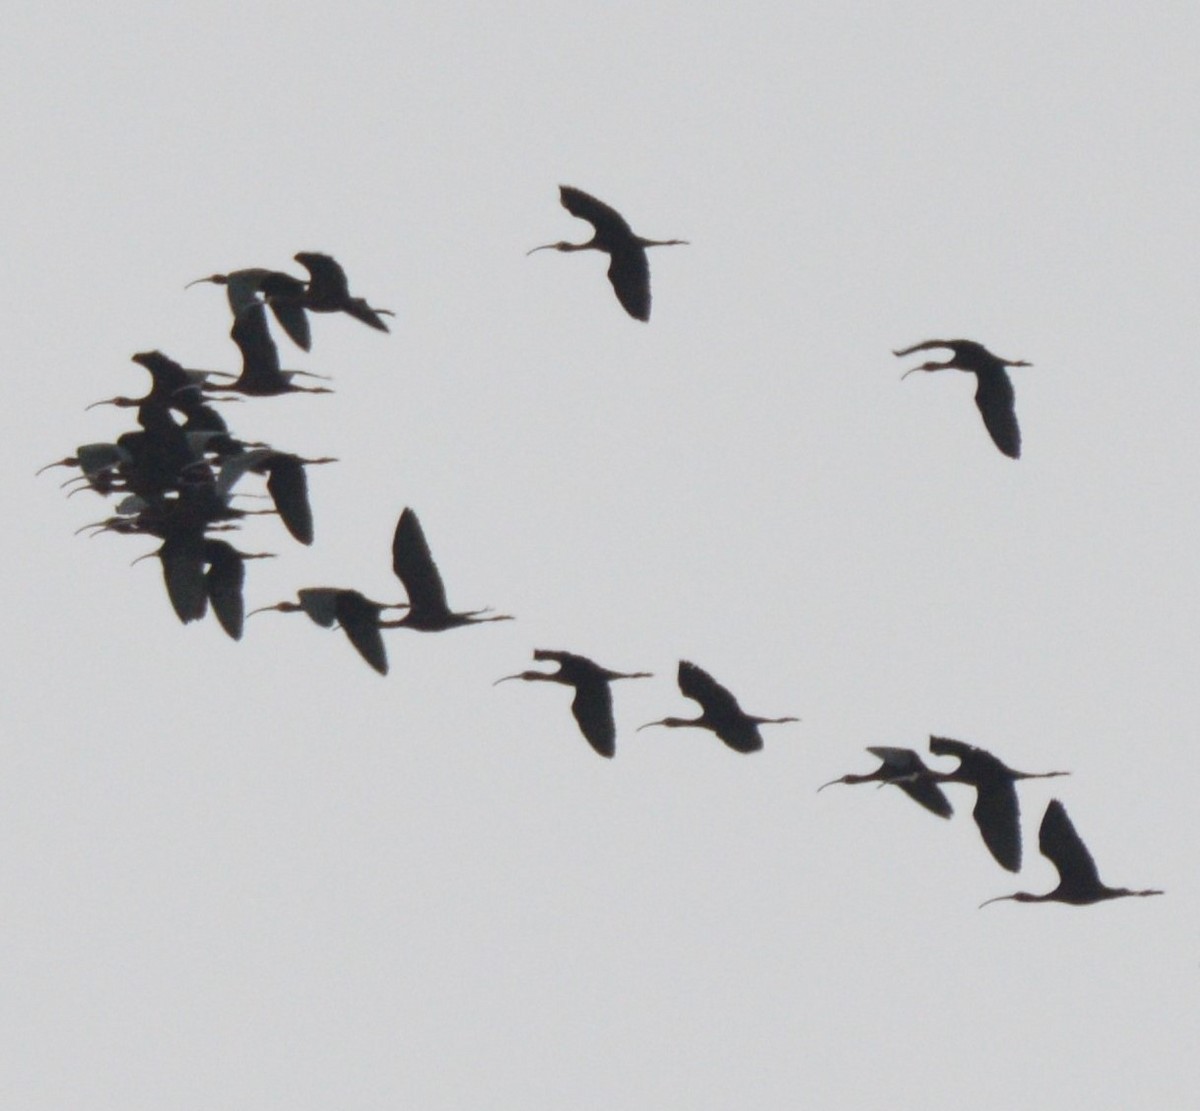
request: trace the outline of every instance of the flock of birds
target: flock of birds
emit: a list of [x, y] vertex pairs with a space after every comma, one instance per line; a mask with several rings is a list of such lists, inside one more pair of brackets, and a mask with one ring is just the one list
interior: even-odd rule
[[[113, 515], [84, 529], [155, 537], [169, 601], [182, 623], [200, 620], [211, 608], [224, 631], [235, 640], [243, 635], [245, 562], [274, 554], [241, 552], [221, 536], [253, 512], [277, 515], [290, 535], [301, 544], [313, 544], [314, 528], [305, 468], [337, 460], [307, 457], [234, 436], [215, 405], [232, 398], [332, 392], [328, 387], [299, 384], [295, 379], [320, 376], [284, 370], [267, 320], [268, 309], [289, 339], [306, 352], [312, 347], [309, 314], [341, 312], [385, 333], [390, 312], [351, 295], [344, 269], [329, 255], [303, 251], [293, 256], [308, 272], [307, 280], [283, 271], [251, 267], [195, 280], [224, 286], [233, 318], [230, 334], [242, 357], [240, 374], [186, 368], [156, 350], [131, 357], [151, 374], [151, 389], [140, 398], [116, 397], [93, 404], [136, 408], [138, 427], [110, 442], [86, 444], [53, 465], [79, 469], [69, 482], [105, 497], [119, 496]], [[382, 630], [402, 627], [427, 633], [513, 618], [484, 609], [454, 611], [416, 512], [405, 507], [398, 520], [392, 542], [392, 569], [406, 591], [406, 602], [378, 602], [349, 587], [307, 587], [296, 598], [252, 611], [302, 612], [320, 627], [341, 629], [360, 656], [380, 675], [389, 670]], [[941, 785], [962, 783], [976, 790], [974, 818], [985, 845], [1003, 869], [1019, 872], [1022, 859], [1017, 780], [1066, 775], [1061, 771], [1030, 773], [1013, 770], [989, 752], [957, 740], [930, 737], [930, 753], [959, 759], [954, 771], [932, 770], [912, 749], [878, 746], [867, 749], [882, 762], [869, 774], [847, 774], [831, 783], [894, 785], [932, 813], [947, 819], [953, 811]], [[571, 252], [596, 249], [609, 255], [608, 277], [620, 304], [634, 319], [649, 321], [651, 302], [647, 247], [686, 244], [685, 240], [651, 240], [638, 236], [615, 210], [579, 189], [561, 186], [560, 201], [571, 214], [591, 223], [595, 235], [585, 243], [557, 242], [532, 249]], [[611, 683], [619, 679], [650, 678], [650, 672], [616, 672], [574, 652], [535, 650], [534, 660], [557, 665], [554, 671], [528, 670], [496, 680], [557, 683], [573, 688], [572, 713], [583, 737], [601, 757], [613, 758], [616, 742]], [[944, 347], [952, 353], [945, 362], [926, 362], [906, 372], [958, 369], [977, 376], [976, 402], [988, 433], [1001, 452], [1016, 460], [1021, 450], [1009, 367], [1030, 364], [997, 357], [974, 340], [928, 340], [894, 352], [900, 357]], [[1094, 862], [1058, 800], [1052, 800], [1040, 824], [1039, 849], [1059, 871], [1060, 883], [1049, 893], [999, 896], [1023, 902], [1055, 901], [1080, 905], [1126, 896], [1157, 895], [1160, 891], [1109, 887], [1101, 882]], [[667, 717], [640, 727], [705, 728], [736, 752], [750, 754], [763, 748], [759, 725], [799, 721], [794, 717], [761, 717], [744, 712], [734, 695], [702, 668], [685, 659], [678, 664], [677, 687], [703, 710], [696, 718]], [[264, 476], [272, 510], [248, 510], [233, 506], [236, 488], [248, 475]], [[402, 610], [404, 616], [385, 620], [385, 613]]]

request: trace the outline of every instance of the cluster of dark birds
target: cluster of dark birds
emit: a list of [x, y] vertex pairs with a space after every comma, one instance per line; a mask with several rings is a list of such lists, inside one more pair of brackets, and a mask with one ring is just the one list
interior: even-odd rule
[[[73, 482], [104, 496], [121, 495], [113, 516], [86, 528], [155, 537], [170, 602], [183, 623], [200, 619], [210, 604], [224, 630], [236, 640], [243, 632], [245, 562], [271, 553], [243, 553], [213, 534], [229, 530], [251, 512], [277, 513], [290, 534], [303, 545], [313, 543], [313, 522], [304, 467], [335, 460], [309, 459], [261, 443], [236, 440], [213, 405], [236, 395], [263, 397], [295, 392], [328, 393], [328, 388], [294, 383], [305, 371], [283, 371], [268, 325], [267, 309], [290, 339], [306, 352], [312, 344], [308, 313], [343, 312], [378, 330], [388, 332], [383, 310], [351, 295], [343, 269], [328, 255], [302, 252], [294, 257], [310, 273], [307, 281], [282, 271], [251, 267], [196, 280], [224, 285], [234, 320], [230, 334], [242, 355], [241, 375], [185, 368], [155, 350], [132, 357], [152, 375], [152, 388], [141, 398], [118, 397], [95, 403], [137, 408], [140, 430], [124, 433], [113, 443], [88, 443], [57, 464], [80, 468]], [[253, 611], [302, 612], [323, 628], [340, 628], [363, 659], [381, 675], [389, 670], [382, 630], [401, 627], [428, 632], [512, 618], [486, 609], [453, 611], [417, 515], [405, 507], [393, 533], [392, 566], [407, 595], [407, 602], [378, 602], [348, 588], [314, 587], [298, 590], [297, 598]], [[878, 746], [867, 749], [882, 761], [870, 774], [848, 774], [832, 782], [894, 785], [933, 813], [947, 819], [953, 810], [941, 784], [960, 783], [976, 789], [974, 819], [992, 857], [1008, 871], [1019, 871], [1022, 853], [1016, 780], [1068, 774], [1016, 772], [990, 753], [960, 741], [931, 736], [930, 752], [960, 760], [953, 772], [930, 769], [912, 749]], [[687, 243], [640, 238], [614, 209], [576, 188], [561, 186], [559, 198], [568, 212], [593, 224], [594, 236], [585, 243], [556, 242], [532, 250], [599, 250], [610, 255], [608, 276], [621, 306], [636, 320], [649, 320], [651, 300], [646, 247]], [[525, 671], [498, 679], [561, 684], [573, 688], [572, 712], [583, 736], [599, 756], [612, 758], [617, 743], [610, 683], [618, 679], [652, 677], [648, 672], [615, 672], [571, 651], [534, 650], [534, 660], [558, 665], [556, 671]], [[926, 362], [905, 373], [956, 368], [976, 375], [976, 403], [993, 441], [1005, 455], [1018, 459], [1021, 441], [1007, 367], [1030, 364], [999, 358], [972, 340], [931, 340], [894, 352], [898, 357], [942, 347], [952, 352], [947, 362]], [[767, 718], [745, 713], [732, 693], [696, 664], [680, 660], [676, 677], [681, 694], [701, 705], [696, 718], [667, 717], [643, 726], [706, 728], [737, 753], [750, 754], [763, 748], [759, 725], [799, 721], [794, 717]], [[1059, 886], [1042, 896], [1023, 892], [999, 898], [1084, 904], [1125, 896], [1161, 894], [1105, 886], [1059, 800], [1053, 800], [1040, 823], [1039, 848], [1059, 871]], [[264, 475], [273, 510], [251, 511], [233, 507], [234, 488], [246, 474]], [[407, 610], [402, 618], [384, 619], [392, 610]]]

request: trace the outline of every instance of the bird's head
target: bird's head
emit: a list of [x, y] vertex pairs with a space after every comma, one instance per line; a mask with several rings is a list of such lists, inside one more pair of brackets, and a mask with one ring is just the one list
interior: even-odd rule
[[187, 283], [185, 289], [200, 283], [209, 283], [221, 285], [228, 285], [228, 275], [220, 274], [213, 274]]

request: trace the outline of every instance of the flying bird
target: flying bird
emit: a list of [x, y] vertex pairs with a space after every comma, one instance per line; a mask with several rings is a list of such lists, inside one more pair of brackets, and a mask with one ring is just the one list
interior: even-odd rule
[[539, 681], [557, 683], [573, 687], [575, 694], [572, 704], [572, 712], [583, 736], [599, 755], [610, 759], [615, 753], [615, 727], [610, 684], [612, 680], [624, 678], [652, 677], [650, 672], [622, 673], [604, 668], [585, 657], [564, 651], [534, 650], [534, 660], [556, 662], [560, 667], [553, 672], [526, 671], [498, 679], [494, 685], [509, 680]]
[[676, 239], [657, 241], [635, 235], [623, 217], [612, 208], [581, 190], [568, 186], [560, 186], [560, 202], [571, 214], [592, 224], [595, 233], [589, 241], [579, 244], [562, 241], [533, 248], [527, 255], [543, 249], [554, 249], [563, 253], [596, 249], [610, 255], [608, 276], [619, 302], [631, 316], [642, 321], [649, 321], [651, 303], [649, 270], [645, 247], [661, 245], [686, 245], [688, 241]]
[[417, 516], [411, 508], [405, 508], [401, 514], [394, 532], [392, 548], [393, 570], [404, 586], [411, 606], [403, 619], [385, 623], [384, 627], [404, 627], [421, 631], [434, 632], [468, 624], [512, 619], [510, 615], [479, 616], [488, 610], [456, 612], [449, 609], [444, 585]]
[[982, 345], [971, 340], [931, 340], [894, 352], [897, 357], [936, 348], [949, 348], [953, 354], [947, 362], [928, 362], [906, 371], [902, 378], [916, 371], [935, 371], [947, 369], [958, 369], [976, 374], [977, 384], [975, 399], [985, 425], [994, 442], [1002, 453], [1014, 459], [1019, 458], [1021, 441], [1015, 410], [1015, 394], [1005, 367], [1033, 365], [1023, 360], [1006, 360], [994, 355]]
[[998, 863], [1007, 870], [1017, 872], [1020, 868], [1022, 855], [1018, 800], [1015, 784], [1017, 780], [1063, 776], [1068, 772], [1024, 773], [1010, 768], [989, 752], [961, 741], [931, 736], [928, 749], [936, 755], [959, 757], [960, 765], [952, 772], [932, 772], [932, 779], [938, 783], [964, 783], [976, 788], [977, 795], [973, 816], [985, 844]]
[[301, 589], [297, 592], [298, 602], [285, 601], [254, 610], [251, 615], [265, 611], [303, 612], [315, 623], [326, 628], [340, 627], [363, 659], [379, 674], [386, 675], [388, 671], [386, 649], [379, 629], [389, 624], [380, 620], [382, 612], [389, 609], [405, 608], [405, 603], [390, 604], [377, 602], [367, 598], [356, 590], [339, 588], [318, 587]]
[[883, 761], [874, 772], [867, 774], [848, 774], [822, 785], [817, 791], [834, 784], [856, 784], [870, 782], [895, 785], [926, 809], [944, 818], [948, 818], [952, 813], [952, 807], [947, 797], [935, 781], [933, 772], [924, 763], [913, 749], [885, 746], [868, 746], [866, 750]]
[[1120, 897], [1162, 895], [1163, 891], [1155, 889], [1141, 890], [1108, 887], [1100, 879], [1092, 856], [1078, 835], [1061, 802], [1056, 799], [1049, 802], [1039, 829], [1039, 851], [1052, 862], [1059, 875], [1059, 884], [1051, 891], [1042, 895], [1020, 892], [987, 900], [981, 907], [997, 901], [1010, 900], [1027, 903], [1056, 901], [1073, 905], [1087, 905]]
[[246, 268], [223, 274], [216, 274], [189, 282], [185, 288], [207, 282], [225, 286], [229, 304], [235, 318], [252, 306], [268, 303], [278, 322], [293, 341], [305, 351], [310, 350], [311, 342], [310, 330], [303, 304], [306, 288], [302, 280], [284, 272], [261, 268]]
[[738, 752], [746, 754], [760, 750], [764, 745], [757, 726], [766, 723], [779, 723], [800, 721], [795, 717], [768, 718], [750, 715], [743, 711], [734, 696], [700, 667], [688, 661], [680, 661], [677, 676], [678, 685], [683, 695], [699, 703], [703, 712], [699, 717], [692, 719], [669, 717], [641, 726], [639, 730], [655, 725], [672, 728], [693, 727], [707, 729], [713, 732], [728, 746]]
[[[346, 275], [343, 269], [330, 255], [314, 252], [299, 252], [293, 257], [310, 272], [310, 280], [302, 293], [301, 302], [306, 311], [322, 313], [343, 312], [380, 331], [389, 332], [388, 328], [381, 315], [395, 316], [391, 310], [374, 308], [363, 298], [351, 296]], [[264, 291], [267, 301], [273, 308], [278, 298], [273, 284], [276, 280], [265, 283]], [[281, 292], [285, 300], [294, 296], [293, 288], [287, 287]]]
[[253, 304], [236, 316], [230, 334], [242, 356], [242, 372], [235, 380], [227, 385], [205, 384], [207, 390], [242, 393], [248, 396], [274, 396], [290, 392], [333, 393], [331, 389], [323, 387], [306, 387], [293, 384], [292, 379], [297, 376], [322, 377], [309, 372], [281, 370], [277, 347], [269, 333], [263, 304]]

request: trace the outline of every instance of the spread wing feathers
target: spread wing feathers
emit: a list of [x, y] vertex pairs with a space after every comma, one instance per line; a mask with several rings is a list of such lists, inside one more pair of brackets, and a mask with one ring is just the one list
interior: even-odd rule
[[162, 564], [165, 585], [172, 605], [181, 622], [186, 623], [203, 618], [207, 610], [207, 593], [204, 572], [204, 540], [200, 532], [168, 537], [157, 552]]
[[1063, 884], [1084, 885], [1095, 888], [1102, 887], [1096, 866], [1090, 853], [1076, 832], [1061, 802], [1056, 799], [1049, 803], [1039, 829], [1039, 849], [1055, 866]]
[[245, 575], [245, 564], [241, 555], [228, 543], [218, 540], [209, 540], [204, 543], [203, 556], [209, 567], [204, 576], [206, 593], [217, 619], [227, 635], [239, 641], [243, 633], [244, 614], [243, 590]]
[[386, 652], [378, 622], [380, 608], [355, 590], [344, 590], [338, 593], [335, 604], [337, 620], [355, 648], [366, 662], [380, 674], [386, 675], [388, 670]]
[[598, 754], [611, 759], [615, 752], [615, 725], [613, 716], [611, 688], [603, 678], [587, 682], [577, 683], [575, 696], [572, 702], [572, 712], [584, 737]]
[[1021, 845], [1018, 798], [1014, 784], [1011, 781], [977, 788], [977, 799], [973, 812], [973, 816], [985, 843], [992, 855], [1003, 868], [1012, 872], [1019, 872], [1021, 864]]
[[621, 304], [633, 318], [648, 322], [651, 306], [650, 277], [647, 257], [644, 248], [632, 243], [624, 247], [612, 249], [608, 277]]
[[988, 372], [977, 372], [977, 386], [975, 400], [987, 429], [996, 445], [1005, 455], [1015, 459], [1020, 457], [1020, 433], [1015, 412], [1015, 394], [1010, 380], [1003, 368]]
[[941, 817], [948, 818], [952, 815], [953, 809], [949, 799], [938, 785], [932, 780], [918, 776], [910, 780], [896, 781], [895, 784], [911, 798], [922, 806]]
[[293, 454], [277, 454], [268, 466], [267, 490], [283, 523], [291, 535], [302, 544], [311, 545], [314, 537], [312, 512], [308, 496], [307, 481], [303, 463]]
[[231, 329], [230, 335], [242, 354], [243, 368], [237, 384], [241, 388], [247, 388], [251, 393], [257, 387], [270, 390], [281, 377], [277, 347], [269, 335], [264, 306], [257, 302], [238, 314]]
[[409, 508], [405, 508], [398, 521], [393, 538], [393, 570], [404, 586], [408, 595], [412, 614], [425, 613], [445, 614], [449, 612], [444, 585], [433, 559], [421, 525], [415, 513]]
[[[585, 220], [593, 225], [598, 239], [602, 242], [611, 239], [634, 239], [634, 234], [630, 226], [616, 210], [580, 189], [568, 186], [560, 186], [560, 202], [572, 215]], [[605, 244], [605, 249], [610, 249], [609, 245]]]

